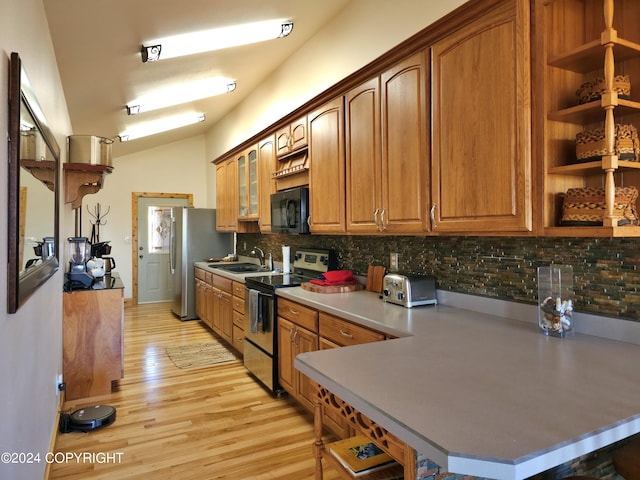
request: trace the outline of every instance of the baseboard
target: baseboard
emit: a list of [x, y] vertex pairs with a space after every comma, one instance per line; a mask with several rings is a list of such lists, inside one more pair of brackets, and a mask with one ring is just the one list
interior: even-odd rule
[[[65, 391], [59, 391], [57, 411], [53, 427], [51, 436], [50, 445], [48, 451], [52, 453], [55, 451], [55, 446], [57, 438], [59, 432], [59, 428], [60, 418], [65, 398]], [[43, 476], [44, 480], [48, 480], [50, 477], [51, 462], [46, 462], [45, 472]]]

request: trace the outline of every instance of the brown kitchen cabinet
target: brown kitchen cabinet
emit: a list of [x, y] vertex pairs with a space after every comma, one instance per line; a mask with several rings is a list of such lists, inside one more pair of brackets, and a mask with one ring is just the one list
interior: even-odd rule
[[211, 319], [210, 321], [209, 314], [210, 308], [209, 303], [211, 300], [211, 273], [196, 267], [195, 270], [195, 306], [196, 314], [202, 322], [212, 328]]
[[266, 233], [271, 231], [271, 218], [270, 195], [276, 192], [276, 181], [272, 176], [276, 169], [275, 137], [272, 135], [259, 142], [258, 147], [258, 186], [259, 198], [258, 202], [259, 218], [259, 227], [261, 233]]
[[346, 229], [345, 207], [346, 203], [345, 186], [344, 120], [343, 96], [329, 102], [313, 112], [308, 116], [309, 124], [309, 148], [310, 158], [309, 181], [310, 188], [309, 197], [310, 211], [309, 224], [311, 233], [344, 233]]
[[232, 344], [233, 309], [232, 300], [232, 280], [226, 278], [209, 272], [205, 272], [201, 269], [196, 268], [196, 280], [199, 280], [198, 276], [199, 272], [204, 272], [206, 281], [200, 280], [201, 296], [204, 300], [202, 306], [198, 307], [198, 296], [196, 292], [196, 310], [202, 309], [203, 315], [200, 317], [206, 325], [222, 338]]
[[258, 198], [258, 144], [250, 146], [237, 157], [238, 215], [238, 220], [257, 220], [259, 215]]
[[349, 91], [345, 96], [346, 194], [347, 230], [354, 233], [379, 233], [400, 234], [429, 232], [429, 200], [428, 107], [427, 90], [428, 72], [425, 52], [420, 52], [399, 63], [378, 76]]
[[123, 287], [99, 290], [81, 290], [63, 293], [63, 375], [66, 386], [65, 399], [72, 400], [110, 394], [113, 381], [123, 378], [124, 374], [123, 352], [124, 302]]
[[216, 166], [216, 205], [217, 209], [216, 216], [216, 231], [236, 231], [238, 224], [237, 175], [237, 163], [235, 158], [231, 158], [220, 163]]
[[212, 280], [212, 292], [209, 312], [211, 319], [211, 324], [213, 331], [230, 344], [233, 342], [232, 336], [233, 332], [233, 315], [232, 292], [232, 280], [226, 278], [212, 273], [211, 282]]
[[[310, 411], [314, 411], [315, 403], [315, 396], [318, 386], [307, 377], [295, 369], [294, 362], [295, 357], [301, 353], [385, 340], [385, 335], [381, 333], [287, 299], [278, 297], [278, 349], [279, 383], [288, 393]], [[342, 438], [351, 434], [350, 424], [334, 412], [328, 411], [325, 415], [325, 426]]]
[[[613, 211], [615, 187], [640, 187], [640, 163], [619, 159], [613, 150], [602, 156], [602, 160], [580, 163], [576, 162], [576, 133], [597, 128], [603, 129], [610, 146], [615, 144], [615, 124], [630, 124], [640, 129], [640, 104], [637, 100], [640, 87], [640, 32], [637, 27], [637, 21], [640, 16], [640, 3], [634, 0], [560, 0], [552, 2], [536, 0], [534, 6], [536, 31], [533, 44], [535, 73], [540, 80], [535, 86], [539, 89], [535, 98], [534, 108], [540, 112], [537, 148], [543, 161], [543, 195], [542, 222], [546, 236], [597, 236], [609, 237], [640, 236], [640, 227], [632, 225], [619, 226]], [[560, 226], [563, 198], [568, 188], [604, 187], [606, 211], [602, 226]], [[601, 97], [579, 105], [576, 93], [580, 86], [598, 77], [603, 78], [608, 85]], [[620, 74], [628, 75], [631, 83], [630, 98], [621, 98], [613, 88], [614, 77]]]
[[239, 353], [243, 351], [242, 347], [244, 340], [243, 320], [244, 314], [244, 285], [200, 268], [195, 267], [195, 293], [196, 313], [203, 323], [221, 338], [234, 347]]
[[290, 154], [307, 146], [308, 142], [307, 121], [307, 117], [306, 115], [278, 129], [275, 134], [276, 149], [276, 153], [278, 157], [284, 156]]
[[[319, 316], [319, 348], [322, 350], [366, 343], [381, 341], [385, 339], [385, 335], [365, 327], [353, 323], [332, 315], [320, 311]], [[337, 410], [327, 409], [324, 413], [324, 421], [327, 427], [335, 433], [341, 438], [345, 438], [351, 434], [351, 429], [348, 421]]]
[[340, 346], [348, 346], [374, 342], [385, 340], [385, 335], [374, 330], [356, 324], [326, 313], [320, 311], [319, 318], [319, 335], [323, 338], [335, 343]]
[[245, 292], [244, 283], [233, 281], [232, 286], [232, 294], [233, 292], [232, 301], [233, 308], [232, 317], [232, 346], [241, 354], [243, 353], [244, 335], [245, 298]]
[[278, 371], [280, 385], [293, 397], [309, 410], [313, 412], [314, 405], [310, 379], [295, 369], [294, 360], [298, 354], [318, 350], [318, 311], [285, 299], [278, 298], [278, 315], [277, 319], [278, 339]]
[[311, 390], [311, 383], [310, 379], [296, 370], [294, 367], [294, 360], [297, 355], [303, 353], [318, 350], [318, 335], [289, 321], [282, 317], [278, 317], [279, 372], [279, 381], [282, 387], [291, 395], [309, 410], [313, 409]]
[[436, 42], [431, 48], [432, 156], [432, 228], [439, 233], [527, 232], [532, 230], [531, 108], [530, 51], [530, 2], [526, 0], [504, 0], [483, 13], [474, 20]]

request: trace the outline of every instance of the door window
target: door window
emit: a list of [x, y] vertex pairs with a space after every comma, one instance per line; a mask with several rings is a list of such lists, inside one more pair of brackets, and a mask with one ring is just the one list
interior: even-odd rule
[[169, 250], [171, 219], [171, 207], [165, 206], [148, 206], [148, 249], [150, 254], [168, 254]]

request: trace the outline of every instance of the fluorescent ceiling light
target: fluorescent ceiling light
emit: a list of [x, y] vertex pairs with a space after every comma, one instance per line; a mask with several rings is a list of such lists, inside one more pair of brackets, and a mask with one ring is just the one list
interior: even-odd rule
[[190, 113], [169, 117], [159, 120], [142, 123], [131, 127], [118, 135], [121, 142], [132, 140], [143, 137], [163, 132], [204, 121], [206, 116], [202, 113]]
[[139, 113], [155, 110], [175, 105], [177, 105], [234, 91], [236, 87], [236, 83], [232, 80], [224, 78], [212, 78], [189, 83], [183, 83], [142, 96], [128, 103], [126, 108], [129, 115], [135, 115]]
[[157, 39], [143, 44], [141, 48], [142, 62], [154, 61], [238, 46], [287, 36], [293, 30], [293, 23], [286, 19], [264, 21], [195, 32]]

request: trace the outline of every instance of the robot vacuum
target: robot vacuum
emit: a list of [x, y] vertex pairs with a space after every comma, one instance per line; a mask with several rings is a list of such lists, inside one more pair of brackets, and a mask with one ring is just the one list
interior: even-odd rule
[[59, 428], [61, 433], [66, 433], [76, 431], [81, 431], [86, 432], [110, 425], [116, 420], [116, 408], [106, 405], [96, 405], [79, 409], [70, 414], [65, 413], [61, 414]]

